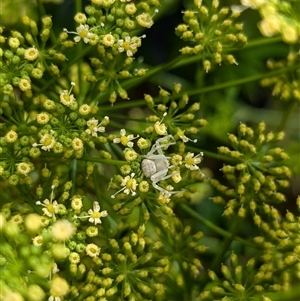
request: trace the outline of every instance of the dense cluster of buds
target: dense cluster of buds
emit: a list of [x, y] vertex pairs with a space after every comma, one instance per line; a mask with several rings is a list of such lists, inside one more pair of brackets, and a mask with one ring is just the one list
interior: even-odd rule
[[[300, 68], [288, 74], [283, 74], [270, 78], [266, 78], [261, 81], [261, 85], [265, 87], [272, 86], [272, 94], [276, 97], [283, 101], [296, 100], [294, 101], [300, 102], [300, 85], [298, 79], [300, 72]], [[286, 60], [276, 61], [272, 59], [268, 60], [267, 65], [268, 69], [275, 70], [281, 68], [285, 66], [295, 66], [299, 60], [299, 52], [291, 51], [288, 55]]]
[[232, 54], [224, 53], [226, 48], [241, 47], [247, 42], [247, 37], [242, 32], [243, 28], [243, 24], [234, 22], [239, 17], [240, 13], [232, 11], [228, 7], [219, 8], [220, 4], [218, 0], [211, 1], [211, 6], [209, 7], [202, 5], [202, 1], [195, 0], [194, 9], [184, 11], [183, 16], [184, 23], [177, 26], [175, 32], [182, 40], [192, 45], [181, 48], [181, 54], [202, 54], [203, 67], [207, 73], [215, 63], [219, 65], [223, 62], [231, 64], [238, 64]]
[[222, 264], [221, 271], [221, 275], [219, 276], [213, 271], [209, 271], [208, 275], [211, 280], [211, 282], [207, 288], [199, 296], [202, 301], [210, 300], [223, 301], [232, 300], [233, 297], [237, 300], [241, 299], [245, 299], [245, 300], [254, 298], [258, 300], [267, 301], [271, 301], [270, 295], [275, 292], [279, 291], [286, 282], [286, 277], [282, 274], [277, 274], [275, 269], [267, 270], [265, 265], [261, 265], [257, 268], [259, 261], [254, 258], [250, 258], [245, 264], [240, 264], [237, 254], [231, 253], [228, 264]]
[[265, 124], [262, 122], [257, 125], [256, 130], [241, 123], [238, 128], [238, 132], [237, 136], [230, 134], [228, 136], [233, 149], [223, 146], [219, 148], [219, 153], [226, 156], [233, 164], [226, 164], [221, 169], [230, 184], [228, 186], [221, 184], [218, 180], [212, 179], [211, 183], [216, 189], [222, 193], [223, 197], [214, 197], [212, 201], [225, 205], [224, 215], [232, 215], [236, 213], [241, 217], [245, 217], [247, 213], [259, 212], [263, 212], [262, 208], [263, 204], [277, 204], [285, 201], [285, 195], [278, 191], [289, 186], [290, 168], [281, 164], [289, 157], [282, 148], [275, 146], [275, 143], [283, 139], [284, 135], [282, 132], [276, 133], [271, 132], [265, 133]]

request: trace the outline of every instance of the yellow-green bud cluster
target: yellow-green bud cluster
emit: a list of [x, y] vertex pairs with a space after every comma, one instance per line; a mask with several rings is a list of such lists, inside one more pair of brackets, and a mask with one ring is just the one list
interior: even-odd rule
[[216, 300], [221, 301], [244, 298], [246, 299], [256, 298], [260, 299], [261, 295], [285, 290], [281, 279], [272, 273], [277, 271], [275, 269], [267, 270], [265, 265], [261, 265], [257, 270], [257, 263], [255, 259], [251, 257], [245, 264], [240, 264], [238, 256], [234, 253], [232, 253], [229, 258], [229, 264], [222, 264], [221, 269], [221, 275], [218, 276], [213, 270], [208, 271], [208, 275], [211, 281], [210, 285], [208, 285], [209, 289], [204, 290], [199, 296], [201, 300]]
[[221, 8], [219, 6], [219, 1], [215, 0], [210, 2], [210, 7], [206, 7], [200, 3], [194, 5], [196, 9], [184, 11], [183, 16], [184, 23], [177, 26], [175, 32], [180, 38], [192, 46], [185, 46], [180, 50], [182, 54], [202, 54], [203, 67], [207, 73], [215, 64], [219, 65], [223, 62], [231, 64], [237, 64], [232, 54], [224, 53], [228, 47], [242, 47], [247, 41], [247, 37], [242, 33], [243, 25], [235, 22], [235, 20], [239, 17], [240, 13], [231, 11], [230, 9], [225, 7]]
[[[277, 76], [269, 78], [266, 78], [261, 81], [261, 85], [265, 87], [272, 87], [272, 95], [278, 98], [283, 101], [292, 101], [294, 100], [300, 103], [300, 85], [298, 80], [297, 80], [300, 70], [298, 69], [290, 73], [281, 74]], [[272, 70], [275, 70], [287, 66], [292, 66], [296, 65], [299, 61], [299, 52], [291, 51], [288, 55], [286, 60], [275, 61], [270, 59], [267, 63], [267, 67]]]
[[[158, 97], [154, 100], [149, 94], [145, 94], [144, 98], [148, 107], [157, 114], [148, 117], [149, 122], [153, 123], [153, 125], [148, 126], [145, 131], [147, 134], [166, 135], [167, 131], [174, 136], [175, 139], [181, 140], [185, 143], [190, 142], [198, 142], [188, 137], [190, 135], [197, 135], [200, 127], [203, 127], [207, 125], [207, 121], [204, 119], [198, 118], [200, 107], [200, 103], [194, 103], [188, 107], [189, 98], [187, 94], [182, 92], [182, 85], [178, 83], [174, 83], [173, 89], [171, 93], [164, 89], [160, 88]], [[180, 109], [185, 109], [185, 112], [179, 113]]]
[[[288, 272], [290, 268], [296, 265], [296, 267], [299, 276], [300, 264], [299, 266], [300, 246], [300, 220], [298, 216], [288, 211], [283, 218], [277, 210], [269, 206], [265, 206], [264, 211], [270, 211], [274, 217], [274, 221], [271, 225], [267, 222], [260, 221], [261, 236], [254, 237], [254, 241], [257, 246], [263, 249], [263, 254], [261, 257], [265, 263], [264, 265], [269, 269], [282, 270]], [[282, 287], [286, 287], [290, 285], [287, 280], [287, 282], [282, 283]]]
[[265, 133], [265, 123], [259, 123], [255, 130], [241, 123], [238, 128], [238, 135], [229, 134], [228, 137], [230, 141], [232, 148], [223, 146], [219, 148], [219, 153], [229, 158], [235, 164], [225, 165], [221, 169], [230, 185], [223, 185], [217, 180], [211, 180], [211, 184], [222, 193], [223, 197], [215, 197], [212, 201], [225, 205], [224, 215], [229, 216], [237, 213], [242, 218], [246, 216], [247, 212], [255, 212], [261, 208], [263, 203], [268, 204], [274, 204], [286, 201], [284, 196], [279, 190], [289, 186], [289, 178], [291, 175], [291, 171], [284, 163], [288, 156], [282, 148], [273, 146], [279, 140], [283, 139], [283, 133], [272, 133], [274, 132]]
[[[164, 294], [164, 286], [160, 284], [160, 280], [164, 273], [169, 267], [169, 261], [165, 260], [159, 260], [155, 251], [158, 244], [153, 242], [150, 238], [144, 236], [145, 228], [144, 224], [130, 234], [123, 237], [122, 241], [118, 241], [114, 239], [110, 239], [107, 248], [107, 252], [103, 251], [101, 255], [101, 263], [99, 280], [103, 288], [100, 294], [109, 298], [122, 290], [123, 296], [127, 300], [132, 300], [144, 297], [154, 299], [158, 292], [162, 297], [158, 300], [163, 300]], [[94, 277], [90, 280], [93, 282]]]
[[[201, 231], [194, 233], [191, 226], [183, 226], [182, 222], [177, 218], [165, 218], [159, 220], [159, 224], [155, 229], [155, 231], [160, 238], [164, 248], [174, 256], [174, 262], [169, 262], [171, 260], [166, 258], [164, 260], [170, 263], [170, 276], [172, 277], [179, 287], [184, 287], [187, 285], [186, 280], [179, 274], [177, 269], [173, 269], [171, 266], [179, 265], [181, 271], [185, 273], [188, 272], [192, 278], [197, 278], [200, 274], [201, 269], [203, 268], [202, 263], [199, 257], [207, 251], [207, 247], [201, 244], [201, 240], [204, 235]], [[195, 254], [192, 256], [187, 254]]]

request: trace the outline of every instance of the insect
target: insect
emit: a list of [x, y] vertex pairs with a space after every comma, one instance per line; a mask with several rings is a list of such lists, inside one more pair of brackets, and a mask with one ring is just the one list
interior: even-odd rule
[[[157, 184], [159, 181], [167, 179], [173, 176], [175, 174], [173, 173], [167, 176], [168, 170], [174, 166], [170, 166], [169, 157], [165, 156], [162, 150], [163, 146], [165, 148], [176, 143], [174, 138], [171, 134], [162, 138], [159, 138], [152, 146], [149, 152], [145, 155], [141, 165], [142, 170], [145, 176], [151, 180], [154, 188], [166, 194], [172, 194], [180, 192], [178, 191], [168, 191]], [[161, 143], [168, 140], [171, 139], [171, 142], [165, 143]]]

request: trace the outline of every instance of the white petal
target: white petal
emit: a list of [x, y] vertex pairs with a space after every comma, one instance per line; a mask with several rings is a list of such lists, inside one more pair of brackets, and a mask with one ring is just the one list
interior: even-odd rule
[[93, 208], [94, 212], [99, 212], [100, 211], [100, 207], [99, 203], [95, 201], [93, 204]]

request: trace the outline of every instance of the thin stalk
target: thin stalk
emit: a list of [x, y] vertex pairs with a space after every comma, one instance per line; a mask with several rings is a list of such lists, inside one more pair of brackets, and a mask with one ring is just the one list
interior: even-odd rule
[[127, 163], [126, 161], [117, 160], [109, 159], [105, 159], [88, 156], [86, 156], [76, 160], [85, 161], [87, 161], [101, 163], [113, 165], [123, 165]]
[[280, 123], [277, 129], [277, 131], [283, 131], [286, 126], [289, 120], [289, 118], [292, 113], [296, 107], [297, 103], [297, 102], [294, 98], [289, 104], [287, 108], [284, 112], [282, 116], [281, 122]]
[[296, 69], [300, 68], [300, 64], [296, 64], [298, 65], [289, 66], [281, 69], [268, 72], [261, 74], [257, 74], [247, 77], [230, 81], [224, 83], [220, 83], [215, 85], [193, 89], [186, 91], [182, 92], [179, 96], [183, 94], [188, 94], [189, 96], [201, 94], [205, 93], [219, 90], [239, 85], [245, 84], [251, 82], [260, 80], [264, 78], [276, 76], [285, 73], [296, 70]]
[[219, 270], [219, 268], [224, 258], [225, 253], [230, 249], [230, 246], [234, 239], [238, 229], [239, 229], [238, 225], [241, 220], [239, 217], [235, 217], [230, 227], [229, 232], [230, 232], [230, 236], [226, 237], [226, 238], [223, 242], [222, 246], [213, 261], [211, 265], [211, 269], [214, 270]]
[[[125, 161], [111, 159], [108, 159], [100, 158], [89, 156], [83, 156], [85, 157], [77, 158], [76, 159], [76, 160], [81, 161], [89, 161], [94, 162], [107, 164], [114, 165], [123, 165], [129, 162]], [[54, 158], [59, 159], [63, 159], [63, 156], [59, 154], [55, 154], [51, 153], [51, 154], [46, 153], [42, 153], [41, 157], [44, 158], [49, 158], [53, 159]]]
[[195, 152], [203, 152], [204, 156], [207, 157], [213, 158], [219, 160], [223, 162], [236, 162], [236, 159], [228, 157], [227, 156], [212, 152], [204, 150], [202, 150], [192, 146], [187, 146], [188, 150]]
[[215, 232], [227, 238], [232, 239], [241, 243], [252, 248], [256, 248], [258, 247], [247, 240], [246, 240], [235, 235], [232, 238], [232, 233], [229, 232], [217, 226], [213, 223], [205, 218], [185, 204], [181, 203], [180, 205], [181, 209], [182, 209], [190, 215], [197, 219], [198, 220], [207, 227], [214, 231]]
[[[79, 87], [79, 91], [80, 91], [84, 90], [82, 89], [83, 87], [84, 81], [82, 81], [82, 65], [80, 64], [78, 64], [78, 77]], [[75, 3], [75, 16], [77, 12], [82, 12], [82, 0], [76, 0]], [[77, 56], [81, 56], [80, 55], [83, 50], [83, 46], [82, 42], [79, 42], [77, 46], [76, 52], [77, 50]]]
[[71, 190], [71, 196], [73, 196], [75, 192], [76, 175], [77, 173], [77, 161], [76, 159], [72, 159], [71, 164], [71, 173], [72, 185], [73, 183]]

